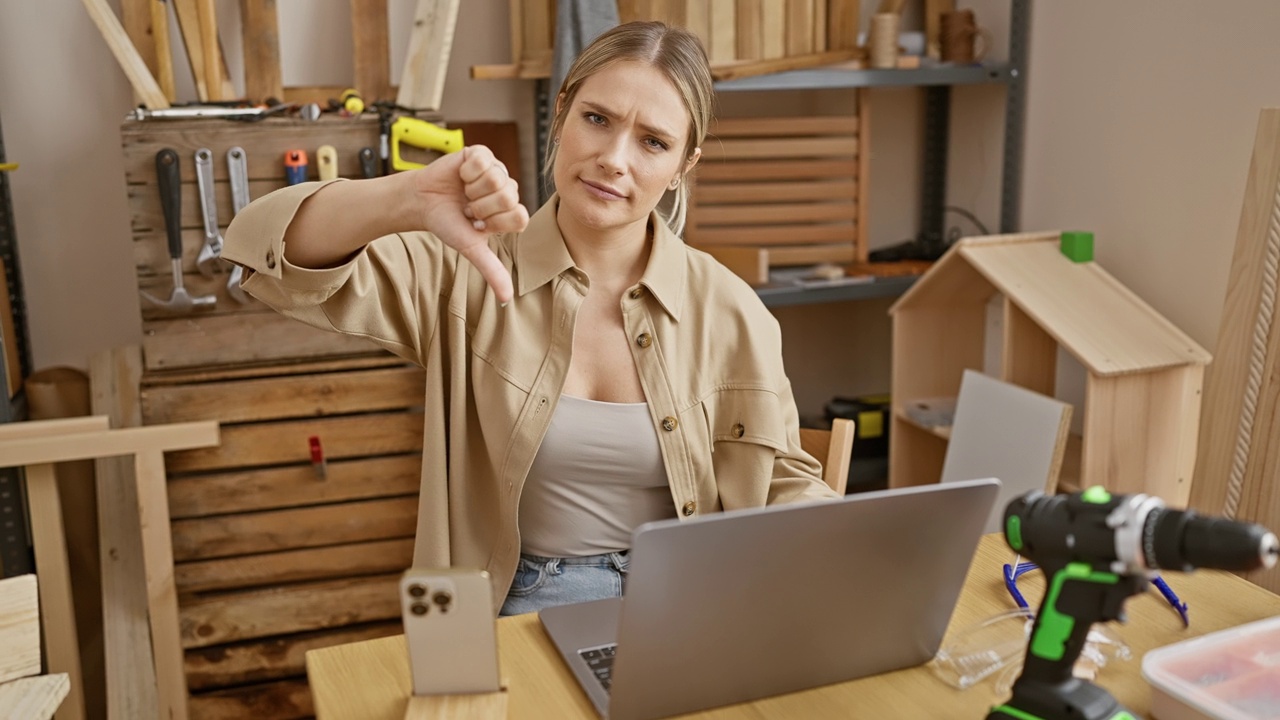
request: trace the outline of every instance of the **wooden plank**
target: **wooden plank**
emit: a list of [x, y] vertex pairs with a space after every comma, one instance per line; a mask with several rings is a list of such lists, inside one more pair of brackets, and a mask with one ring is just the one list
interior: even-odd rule
[[813, 6], [813, 32], [812, 36], [813, 50], [816, 53], [824, 52], [828, 50], [827, 39], [827, 4], [828, 0], [810, 0]]
[[[69, 681], [67, 700], [56, 713], [57, 720], [82, 720], [86, 717], [83, 690], [83, 682], [62, 513], [53, 463], [59, 461], [54, 457], [35, 465], [26, 460], [10, 459], [7, 449], [0, 445], [0, 457], [4, 457], [7, 465], [25, 465], [26, 489], [33, 547], [39, 580], [40, 616], [49, 673], [66, 673]], [[40, 439], [32, 438], [20, 442], [35, 443]]]
[[278, 637], [190, 650], [186, 652], [185, 671], [189, 687], [195, 691], [305, 675], [305, 654], [311, 650], [395, 635], [403, 632], [403, 625], [397, 620]]
[[736, 0], [710, 0], [709, 15], [709, 23], [710, 43], [707, 48], [710, 62], [713, 66], [731, 62], [737, 60], [736, 19]]
[[768, 74], [819, 67], [857, 60], [865, 55], [864, 51], [857, 49], [826, 51], [780, 58], [738, 62], [712, 67], [713, 80], [722, 81]]
[[331, 415], [403, 408], [410, 405], [420, 405], [425, 391], [424, 371], [415, 365], [401, 368], [220, 382], [143, 389], [142, 397], [143, 413], [148, 423], [164, 423], [203, 419], [218, 419], [223, 424], [270, 419]]
[[718, 204], [737, 204], [810, 200], [845, 200], [853, 202], [856, 196], [857, 183], [854, 179], [821, 182], [808, 182], [802, 181], [784, 182], [730, 183], [703, 182], [696, 185], [693, 191], [693, 201], [699, 208]]
[[857, 160], [795, 160], [791, 161], [763, 162], [735, 161], [700, 162], [696, 170], [698, 182], [727, 180], [735, 181], [834, 178], [856, 176], [858, 165]]
[[[1266, 442], [1267, 436], [1254, 427], [1271, 406], [1278, 384], [1270, 379], [1277, 365], [1276, 342], [1280, 338], [1275, 317], [1277, 266], [1265, 260], [1280, 250], [1280, 236], [1271, 232], [1271, 221], [1280, 208], [1276, 195], [1280, 182], [1280, 109], [1266, 109], [1259, 114], [1215, 348], [1216, 359], [1207, 369], [1204, 411], [1200, 419], [1200, 444], [1191, 499], [1192, 507], [1204, 513], [1237, 517], [1243, 497], [1257, 486], [1272, 484], [1274, 476], [1262, 472], [1279, 454]], [[1280, 527], [1280, 515], [1266, 518], [1273, 528]]]
[[175, 91], [172, 61], [172, 50], [169, 40], [169, 29], [167, 13], [167, 3], [160, 0], [123, 0], [121, 4], [122, 23], [130, 40], [168, 101], [172, 103], [175, 99]]
[[0, 656], [0, 684], [16, 679], [39, 674], [41, 670], [41, 657], [38, 590], [36, 575], [29, 574], [0, 580], [0, 646], [6, 649]]
[[134, 470], [139, 501], [137, 511], [140, 523], [152, 645], [156, 666], [157, 696], [161, 717], [173, 720], [184, 720], [187, 716], [185, 676], [182, 671], [182, 648], [178, 633], [178, 604], [174, 578], [174, 566], [165, 483], [164, 459], [160, 448], [138, 453], [134, 458]]
[[277, 510], [174, 521], [172, 525], [174, 559], [181, 562], [331, 545], [413, 537], [416, 528], [417, 496], [412, 496], [359, 501], [283, 510]]
[[860, 26], [860, 0], [827, 0], [828, 4], [827, 13], [827, 46], [828, 50], [845, 49], [852, 49], [858, 47], [857, 39]]
[[[229, 181], [225, 159], [226, 151], [232, 147], [241, 147], [245, 152], [250, 180], [284, 181], [283, 158], [286, 150], [297, 147], [312, 148], [325, 144], [333, 145], [340, 155], [339, 174], [345, 177], [361, 177], [357, 155], [360, 147], [378, 147], [378, 123], [376, 117], [366, 116], [347, 118], [327, 114], [313, 122], [290, 118], [268, 118], [252, 123], [229, 123], [225, 121], [126, 121], [121, 127], [121, 139], [124, 152], [126, 182], [155, 184], [155, 155], [164, 148], [173, 148], [182, 158], [192, 158], [198, 149], [208, 147], [219, 161], [213, 163], [215, 181]], [[182, 182], [196, 183], [194, 162], [185, 161], [179, 166]], [[318, 179], [318, 172], [312, 167], [308, 179]]]
[[223, 428], [221, 444], [216, 448], [171, 452], [167, 460], [170, 473], [190, 471], [309, 462], [308, 437], [315, 436], [321, 438], [326, 458], [333, 460], [344, 458], [394, 454], [420, 450], [422, 446], [423, 416], [420, 412], [396, 412], [289, 421], [265, 424], [229, 425]]
[[723, 160], [734, 160], [807, 157], [820, 158], [832, 157], [853, 159], [857, 156], [858, 144], [856, 138], [833, 137], [829, 138], [801, 138], [743, 139], [723, 139], [715, 143], [705, 143], [703, 149], [703, 161], [708, 163]]
[[1053, 397], [1055, 392], [1058, 346], [1056, 341], [1005, 295], [1004, 297], [1002, 354], [1001, 359], [1001, 376], [1005, 381], [1022, 387], [1045, 396]]
[[169, 481], [170, 512], [174, 519], [192, 518], [208, 515], [294, 507], [304, 505], [411, 494], [419, 490], [422, 458], [418, 453], [398, 456], [328, 461], [326, 479], [320, 483], [309, 465], [267, 469], [249, 469], [229, 472], [175, 477]]
[[219, 443], [218, 422], [203, 421], [156, 426], [113, 429], [0, 441], [0, 455], [5, 466], [14, 466], [64, 462], [143, 453], [154, 450], [161, 451], [208, 447]]
[[[210, 92], [218, 92], [222, 97], [231, 98], [236, 94], [231, 84], [225, 62], [225, 54], [220, 51], [216, 54], [220, 61], [213, 71], [206, 71], [204, 65], [206, 56], [201, 28], [198, 0], [165, 0], [173, 4], [191, 68], [192, 75], [195, 80], [199, 99], [204, 102], [212, 98]], [[219, 87], [212, 89], [208, 88], [209, 83], [222, 83]]]
[[124, 29], [105, 0], [82, 0], [85, 7], [126, 76], [146, 107], [152, 109], [161, 109], [170, 107], [168, 100], [154, 77], [133, 45]]
[[809, 265], [828, 262], [842, 264], [853, 262], [853, 248], [847, 244], [839, 245], [823, 245], [767, 248], [770, 266], [782, 266]]
[[870, 88], [863, 87], [856, 91], [858, 114], [858, 135], [857, 172], [858, 189], [856, 202], [861, 214], [855, 241], [855, 262], [866, 263], [869, 257], [869, 224], [867, 214], [869, 210], [870, 159], [871, 117]]
[[264, 102], [269, 98], [284, 99], [280, 56], [279, 27], [277, 0], [240, 0], [245, 84], [245, 94], [250, 101]]
[[[371, 341], [319, 330], [271, 311], [202, 317], [198, 324], [187, 319], [161, 320], [144, 323], [143, 345], [145, 356], [145, 366], [148, 370], [293, 359], [381, 352]], [[236, 344], [228, 345], [230, 338], [237, 338]]]
[[706, 248], [706, 252], [745, 281], [754, 286], [766, 284], [769, 280], [769, 268], [768, 251], [763, 248], [728, 246]]
[[211, 102], [216, 102], [231, 99], [230, 95], [224, 94], [223, 84], [215, 80], [215, 74], [223, 63], [217, 27], [217, 14], [214, 0], [196, 0], [196, 7], [201, 39], [202, 67], [205, 73], [206, 88]]
[[738, 139], [743, 137], [756, 138], [791, 138], [813, 135], [830, 135], [853, 136], [858, 133], [859, 127], [857, 118], [852, 116], [805, 116], [801, 117], [731, 118], [722, 118], [716, 121], [709, 134], [720, 140]]
[[785, 57], [787, 53], [786, 44], [786, 0], [761, 0], [761, 19], [760, 23], [762, 35], [761, 46], [761, 59], [771, 59]]
[[[127, 458], [109, 458], [96, 461], [96, 479], [103, 601], [103, 624], [107, 694], [107, 717], [112, 718], [158, 718], [155, 671], [148, 621], [140, 526], [137, 513], [138, 499], [132, 462]], [[136, 345], [111, 349], [94, 354], [90, 360], [90, 381], [93, 413], [110, 416], [112, 427], [137, 427], [142, 423], [137, 397], [142, 368], [141, 351]]]
[[310, 691], [305, 680], [291, 679], [282, 681], [221, 690], [193, 695], [188, 702], [192, 715], [203, 720], [241, 720], [248, 717], [257, 720], [299, 720], [312, 717], [314, 712]]
[[109, 419], [105, 416], [84, 416], [43, 420], [30, 420], [0, 424], [0, 441], [7, 441], [43, 437], [59, 434], [70, 434], [109, 429]]
[[223, 368], [196, 368], [188, 370], [161, 371], [148, 373], [142, 383], [147, 387], [241, 379], [288, 376], [293, 375], [373, 369], [403, 366], [405, 361], [388, 353], [330, 359], [309, 359], [286, 363], [274, 363]]
[[699, 39], [709, 57], [712, 39], [711, 30], [711, 0], [684, 0], [684, 26]]
[[335, 579], [402, 571], [412, 565], [413, 537], [367, 542], [310, 549], [294, 550], [182, 563], [174, 568], [176, 585], [180, 593], [219, 591], [281, 585], [296, 582]]
[[387, 0], [350, 0], [350, 6], [353, 46], [355, 87], [368, 102], [391, 99], [390, 76], [389, 28], [388, 23]]
[[545, 55], [549, 55], [554, 46], [553, 39], [555, 12], [555, 0], [514, 0], [520, 3], [521, 26], [523, 30], [521, 46], [523, 53], [518, 60], [524, 62]]
[[16, 720], [44, 720], [54, 716], [69, 693], [70, 683], [68, 676], [63, 673], [19, 679], [0, 685], [0, 717]]
[[823, 243], [848, 242], [852, 246], [851, 240], [855, 232], [854, 225], [799, 225], [789, 226], [717, 228], [711, 229], [698, 228], [695, 233], [689, 234], [688, 241], [691, 245], [789, 245]]
[[228, 594], [216, 597], [194, 600], [182, 609], [182, 632], [185, 647], [189, 649], [289, 633], [332, 628], [361, 623], [399, 618], [398, 582], [400, 577], [398, 573], [391, 575], [315, 583], [303, 583], [280, 588]]
[[[151, 183], [126, 185], [126, 190], [129, 200], [131, 226], [136, 238], [144, 234], [162, 235], [165, 231], [164, 219], [157, 186]], [[194, 183], [183, 183], [180, 187], [180, 199], [181, 203], [180, 224], [184, 229], [203, 230], [203, 213], [201, 207], [198, 186]], [[214, 192], [220, 228], [225, 229], [234, 216], [229, 182], [214, 182]], [[287, 186], [282, 176], [280, 179], [262, 179], [249, 181], [250, 198], [255, 199]], [[218, 158], [216, 162], [223, 162], [223, 158]]]
[[736, 9], [736, 57], [741, 60], [757, 60], [764, 59], [763, 22], [763, 4], [765, 0], [737, 0]]
[[831, 202], [817, 203], [793, 202], [764, 204], [715, 206], [703, 205], [696, 208], [694, 225], [699, 232], [714, 227], [753, 225], [786, 225], [802, 223], [821, 223], [854, 220], [857, 216], [857, 208], [850, 202]]
[[786, 0], [785, 7], [785, 49], [788, 56], [810, 54], [814, 52], [814, 0]]

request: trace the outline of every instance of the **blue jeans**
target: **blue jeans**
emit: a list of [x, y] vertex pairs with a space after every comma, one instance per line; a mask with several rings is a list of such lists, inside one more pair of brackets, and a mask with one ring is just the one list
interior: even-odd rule
[[538, 611], [549, 606], [562, 605], [621, 596], [629, 566], [629, 552], [614, 552], [605, 554], [580, 557], [554, 558], [522, 554], [510, 589], [500, 612], [504, 616]]

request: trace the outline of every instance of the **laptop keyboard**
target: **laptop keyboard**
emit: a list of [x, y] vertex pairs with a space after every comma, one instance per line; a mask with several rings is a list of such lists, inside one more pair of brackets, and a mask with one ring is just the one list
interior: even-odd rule
[[607, 692], [611, 690], [611, 674], [617, 647], [616, 643], [578, 650], [578, 653], [584, 660]]

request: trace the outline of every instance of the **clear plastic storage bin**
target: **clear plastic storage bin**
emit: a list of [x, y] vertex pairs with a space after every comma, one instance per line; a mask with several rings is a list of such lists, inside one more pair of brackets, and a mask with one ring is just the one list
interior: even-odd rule
[[1155, 720], [1280, 720], [1280, 615], [1170, 645], [1147, 653], [1142, 662], [1143, 675], [1152, 687], [1151, 713]]

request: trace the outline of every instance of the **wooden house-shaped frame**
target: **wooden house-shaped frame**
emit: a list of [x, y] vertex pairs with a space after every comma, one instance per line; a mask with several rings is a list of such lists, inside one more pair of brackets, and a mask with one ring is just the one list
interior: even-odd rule
[[[890, 487], [938, 482], [945, 457], [949, 428], [928, 427], [911, 419], [905, 408], [918, 399], [957, 397], [964, 369], [982, 370], [1000, 379], [1051, 397], [1055, 395], [1059, 347], [1079, 361], [1087, 373], [1084, 398], [1082, 434], [1068, 442], [1060, 487], [1102, 485], [1112, 492], [1153, 494], [1178, 507], [1187, 504], [1195, 462], [1203, 375], [1211, 355], [1093, 261], [1076, 262], [1060, 251], [1060, 233], [1027, 233], [961, 239], [890, 309], [893, 328], [892, 365], [893, 416], [890, 437]], [[988, 324], [989, 306], [998, 294], [999, 323]], [[986, 338], [988, 326], [999, 328], [999, 338]]]

